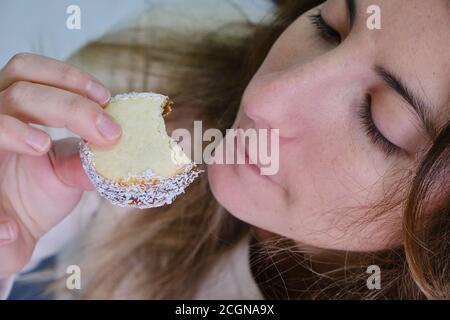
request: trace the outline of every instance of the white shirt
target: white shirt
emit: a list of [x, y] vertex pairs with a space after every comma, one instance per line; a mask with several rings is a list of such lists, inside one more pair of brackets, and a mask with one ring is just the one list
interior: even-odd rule
[[[130, 1], [108, 0], [78, 0], [76, 4], [80, 7], [81, 19], [81, 30], [70, 30], [65, 27], [65, 22], [69, 14], [65, 11], [72, 1], [64, 0], [60, 1], [46, 0], [35, 2], [19, 0], [12, 2], [0, 2], [0, 68], [17, 52], [30, 52], [64, 60], [89, 42], [97, 39], [107, 33], [130, 25], [140, 13], [148, 9], [157, 10], [182, 11], [186, 17], [190, 15], [195, 18], [176, 22], [180, 24], [188, 24], [195, 20], [195, 27], [202, 28], [216, 27], [228, 22], [246, 18], [253, 22], [257, 22], [270, 15], [272, 6], [269, 0], [193, 0], [189, 1], [179, 0], [136, 0]], [[249, 237], [246, 237], [216, 264], [208, 274], [195, 297], [197, 299], [264, 299], [251, 274], [249, 262]], [[22, 272], [30, 271], [42, 260], [59, 252], [69, 243], [76, 240], [81, 231], [85, 228], [99, 207], [100, 199], [96, 192], [85, 192], [81, 200], [69, 216], [38, 241], [31, 260]], [[6, 279], [0, 279], [0, 299], [7, 298], [17, 275]], [[44, 128], [54, 140], [74, 135], [66, 129]], [[176, 19], [158, 19], [158, 25], [173, 23]], [[221, 20], [210, 14], [212, 10], [223, 13]], [[153, 11], [153, 16], [157, 16]]]

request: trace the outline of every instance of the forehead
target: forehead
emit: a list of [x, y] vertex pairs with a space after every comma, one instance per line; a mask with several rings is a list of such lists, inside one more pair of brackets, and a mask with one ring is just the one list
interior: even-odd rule
[[[450, 0], [356, 0], [359, 15], [358, 20], [359, 28], [367, 28], [361, 35], [370, 37], [374, 46], [374, 58], [377, 64], [385, 66], [397, 74], [412, 88], [420, 95], [431, 102], [439, 110], [433, 110], [438, 114], [444, 112], [448, 115], [450, 96]], [[366, 11], [369, 6], [374, 4], [380, 7], [382, 30], [369, 30], [366, 26], [366, 21], [370, 14]]]

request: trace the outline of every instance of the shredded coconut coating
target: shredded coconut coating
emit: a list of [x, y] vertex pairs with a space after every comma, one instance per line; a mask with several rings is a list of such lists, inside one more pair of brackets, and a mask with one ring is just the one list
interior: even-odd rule
[[[184, 192], [186, 187], [190, 185], [199, 175], [202, 171], [192, 162], [184, 167], [184, 171], [170, 178], [159, 176], [153, 173], [151, 169], [146, 170], [142, 175], [134, 175], [130, 174], [126, 177], [116, 180], [108, 179], [99, 174], [96, 170], [93, 155], [86, 141], [80, 140], [79, 149], [82, 165], [87, 175], [99, 194], [107, 199], [115, 205], [122, 207], [128, 207], [142, 209], [159, 207], [167, 204], [171, 204], [177, 196]], [[154, 93], [137, 93], [133, 92], [129, 94], [123, 94], [117, 95], [110, 100], [110, 103], [114, 101], [141, 98], [149, 98], [160, 97], [164, 98], [166, 102], [169, 101], [168, 97]]]
[[88, 144], [83, 139], [80, 143], [80, 155], [83, 167], [90, 180], [96, 188], [100, 195], [106, 198], [114, 204], [123, 207], [129, 207], [142, 209], [159, 207], [167, 204], [171, 204], [177, 196], [184, 192], [186, 187], [194, 181], [202, 171], [193, 163], [186, 166], [185, 171], [170, 178], [163, 177], [153, 174], [151, 170], [147, 170], [143, 175], [139, 176], [130, 175], [124, 180], [115, 180], [107, 179], [96, 172], [92, 153], [89, 149]]

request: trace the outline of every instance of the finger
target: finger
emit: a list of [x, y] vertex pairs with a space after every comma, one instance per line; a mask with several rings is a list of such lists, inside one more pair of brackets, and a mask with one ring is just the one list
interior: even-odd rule
[[80, 140], [76, 138], [68, 138], [66, 139], [54, 141], [53, 145], [49, 153], [49, 156], [53, 166], [56, 175], [64, 184], [68, 186], [85, 190], [93, 190], [95, 189], [86, 174], [82, 166], [79, 154], [79, 150], [78, 147]]
[[0, 246], [8, 244], [13, 242], [17, 239], [18, 235], [18, 228], [16, 222], [15, 224], [13, 220], [10, 220], [0, 219]]
[[51, 145], [51, 140], [47, 133], [46, 133], [41, 130], [24, 123], [13, 117], [0, 114], [0, 151], [8, 151], [21, 154], [34, 155], [39, 156], [45, 154], [49, 149]]
[[17, 118], [25, 122], [30, 122], [52, 127], [66, 127], [86, 140], [97, 145], [110, 145], [118, 140], [121, 134], [121, 128], [99, 105], [88, 99], [79, 95], [60, 89], [39, 84], [20, 81], [13, 84], [5, 90], [0, 93], [0, 113], [6, 114]]
[[87, 73], [78, 69], [75, 67], [60, 61], [45, 57], [27, 53], [20, 53], [11, 58], [0, 72], [0, 90], [4, 90], [16, 81], [26, 81], [38, 83], [56, 87], [73, 92], [86, 97], [103, 106], [110, 98], [110, 92], [97, 80]]

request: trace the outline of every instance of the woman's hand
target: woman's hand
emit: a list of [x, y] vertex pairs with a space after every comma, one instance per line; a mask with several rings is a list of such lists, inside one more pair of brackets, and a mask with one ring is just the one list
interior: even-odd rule
[[110, 94], [101, 84], [88, 74], [62, 62], [30, 54], [18, 54], [12, 58], [0, 72], [0, 277], [5, 277], [20, 271], [30, 258], [37, 240], [69, 214], [79, 201], [84, 190], [94, 189], [82, 168], [78, 152], [79, 139], [71, 138], [52, 142], [49, 136], [43, 131], [28, 124], [33, 123], [53, 127], [66, 127], [92, 144], [107, 146], [115, 143], [121, 135], [121, 128], [103, 110], [101, 106], [109, 100]]

